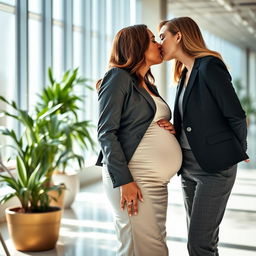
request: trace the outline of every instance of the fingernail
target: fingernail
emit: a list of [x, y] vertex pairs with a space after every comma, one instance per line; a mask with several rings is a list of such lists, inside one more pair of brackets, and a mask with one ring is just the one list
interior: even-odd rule
[[145, 200], [141, 199], [142, 202]]
[[130, 217], [133, 215], [129, 214]]

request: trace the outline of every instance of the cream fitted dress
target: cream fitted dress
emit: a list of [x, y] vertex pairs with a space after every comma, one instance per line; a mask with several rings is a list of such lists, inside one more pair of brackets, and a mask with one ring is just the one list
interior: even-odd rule
[[168, 256], [168, 249], [166, 243], [166, 217], [168, 201], [168, 194], [167, 185], [171, 177], [180, 169], [182, 161], [182, 153], [179, 144], [174, 135], [170, 134], [168, 130], [158, 126], [157, 121], [161, 119], [170, 119], [170, 109], [160, 97], [152, 96], [156, 105], [156, 112], [153, 120], [143, 137], [128, 165], [131, 173], [135, 181], [141, 190], [143, 197], [143, 202], [139, 202], [138, 209], [139, 211], [137, 216], [128, 216], [126, 207], [123, 212], [120, 208], [120, 188], [113, 189], [112, 183], [105, 166], [103, 166], [102, 172], [104, 188], [113, 210], [117, 236], [119, 243], [117, 250], [117, 256]]
[[144, 180], [153, 181], [156, 179], [163, 182], [169, 182], [170, 178], [177, 173], [181, 166], [182, 157], [182, 153], [178, 142], [175, 136], [168, 131], [158, 125], [157, 123], [160, 119], [164, 119], [168, 120], [171, 118], [171, 114], [169, 108], [163, 100], [159, 97], [151, 95], [155, 102], [156, 106], [156, 112], [153, 120], [142, 139], [128, 165], [131, 172], [133, 176], [136, 180]]

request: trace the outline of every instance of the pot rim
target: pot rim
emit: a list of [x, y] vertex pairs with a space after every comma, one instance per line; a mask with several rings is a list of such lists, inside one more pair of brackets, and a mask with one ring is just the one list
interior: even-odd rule
[[5, 213], [11, 215], [29, 215], [42, 214], [46, 214], [55, 213], [63, 210], [59, 207], [50, 207], [48, 208], [53, 208], [56, 210], [43, 212], [26, 213], [22, 213], [14, 211], [13, 209], [18, 209], [19, 207], [19, 209], [23, 207], [20, 206], [11, 206], [13, 207], [9, 207], [5, 209]]

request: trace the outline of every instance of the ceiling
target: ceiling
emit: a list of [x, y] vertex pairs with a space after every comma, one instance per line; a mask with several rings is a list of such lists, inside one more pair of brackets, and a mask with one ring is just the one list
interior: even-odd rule
[[242, 48], [247, 48], [256, 51], [256, 0], [182, 0], [168, 0], [168, 12], [177, 17], [180, 16], [188, 16], [194, 19], [202, 29], [204, 29]]

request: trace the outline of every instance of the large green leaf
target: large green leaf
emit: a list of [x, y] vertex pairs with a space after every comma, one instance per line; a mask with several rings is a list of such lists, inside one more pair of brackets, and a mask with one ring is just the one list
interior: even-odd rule
[[9, 193], [3, 197], [1, 198], [0, 203], [1, 204], [3, 204], [10, 200], [12, 198], [16, 196], [16, 192], [12, 192], [14, 193]]
[[26, 187], [28, 182], [27, 172], [23, 159], [19, 156], [17, 156], [16, 161], [17, 165], [17, 169], [18, 177], [19, 180], [23, 186], [24, 187]]
[[29, 178], [28, 183], [27, 185], [28, 189], [32, 190], [36, 183], [37, 184], [39, 182], [42, 175], [42, 172], [41, 175], [39, 171], [40, 167], [40, 164], [38, 164], [38, 165], [34, 171], [32, 173]]
[[0, 182], [5, 182], [8, 186], [12, 188], [16, 191], [18, 191], [20, 187], [17, 181], [14, 179], [10, 177], [4, 175], [0, 175]]
[[51, 84], [54, 84], [55, 81], [53, 77], [52, 70], [51, 68], [48, 68], [48, 76]]
[[41, 114], [40, 119], [43, 119], [49, 116], [55, 112], [60, 109], [63, 104], [61, 104], [61, 103], [53, 107], [47, 111], [42, 115]]

